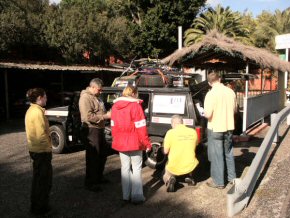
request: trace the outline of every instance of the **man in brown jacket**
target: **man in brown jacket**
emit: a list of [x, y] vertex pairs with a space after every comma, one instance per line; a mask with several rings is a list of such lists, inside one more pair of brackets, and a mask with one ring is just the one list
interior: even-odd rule
[[96, 192], [101, 190], [98, 184], [106, 182], [106, 181], [103, 177], [103, 173], [107, 157], [108, 150], [106, 146], [105, 138], [104, 134], [105, 120], [111, 118], [111, 113], [106, 111], [103, 101], [99, 97], [102, 90], [102, 80], [96, 78], [91, 80], [89, 87], [82, 91], [80, 95], [79, 104], [80, 111], [82, 124], [82, 134], [83, 142], [86, 147], [86, 170], [85, 185], [86, 189]]

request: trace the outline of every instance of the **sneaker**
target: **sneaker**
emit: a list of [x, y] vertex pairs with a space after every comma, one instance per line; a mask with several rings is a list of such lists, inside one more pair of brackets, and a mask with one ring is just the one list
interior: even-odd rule
[[174, 176], [171, 176], [168, 182], [167, 188], [167, 192], [174, 192], [175, 191], [175, 187], [176, 179]]
[[226, 187], [223, 185], [219, 185], [215, 184], [212, 180], [210, 180], [206, 182], [206, 184], [208, 187], [220, 189], [224, 189]]
[[232, 180], [227, 183], [230, 185], [234, 185], [235, 183], [235, 179]]
[[185, 183], [189, 184], [187, 185], [190, 186], [195, 186], [196, 184], [196, 183], [192, 178], [188, 177], [185, 178]]

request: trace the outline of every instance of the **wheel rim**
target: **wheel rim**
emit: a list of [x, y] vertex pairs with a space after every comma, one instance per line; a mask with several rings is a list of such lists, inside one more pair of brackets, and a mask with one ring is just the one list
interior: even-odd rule
[[57, 132], [53, 131], [50, 133], [51, 140], [52, 146], [52, 147], [56, 149], [59, 147], [60, 141], [60, 136]]
[[154, 143], [150, 143], [152, 144], [152, 148], [150, 152], [148, 154], [147, 152], [147, 157], [151, 163], [154, 163], [156, 165], [163, 163], [165, 159], [165, 155], [163, 153], [163, 148], [160, 143], [156, 142], [152, 142]]

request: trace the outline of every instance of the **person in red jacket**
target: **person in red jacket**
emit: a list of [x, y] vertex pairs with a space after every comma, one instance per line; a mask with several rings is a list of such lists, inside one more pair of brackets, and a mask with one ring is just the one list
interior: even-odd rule
[[142, 100], [138, 99], [138, 92], [136, 87], [128, 85], [123, 91], [122, 96], [116, 99], [112, 108], [111, 115], [111, 124], [113, 141], [112, 144], [112, 148], [119, 151], [121, 166], [121, 175], [123, 198], [124, 202], [129, 202], [131, 200], [132, 203], [137, 204], [144, 202], [145, 198], [143, 194], [143, 188], [141, 172], [142, 168], [142, 154], [143, 150], [147, 151], [151, 150], [151, 143], [147, 131], [146, 122], [143, 110], [141, 106]]

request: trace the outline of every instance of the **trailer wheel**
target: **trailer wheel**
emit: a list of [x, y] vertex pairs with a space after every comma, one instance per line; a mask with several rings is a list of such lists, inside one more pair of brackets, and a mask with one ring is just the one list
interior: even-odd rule
[[50, 136], [52, 144], [52, 152], [58, 154], [62, 153], [66, 144], [64, 133], [64, 130], [62, 126], [58, 125], [54, 125], [49, 128], [50, 132]]

